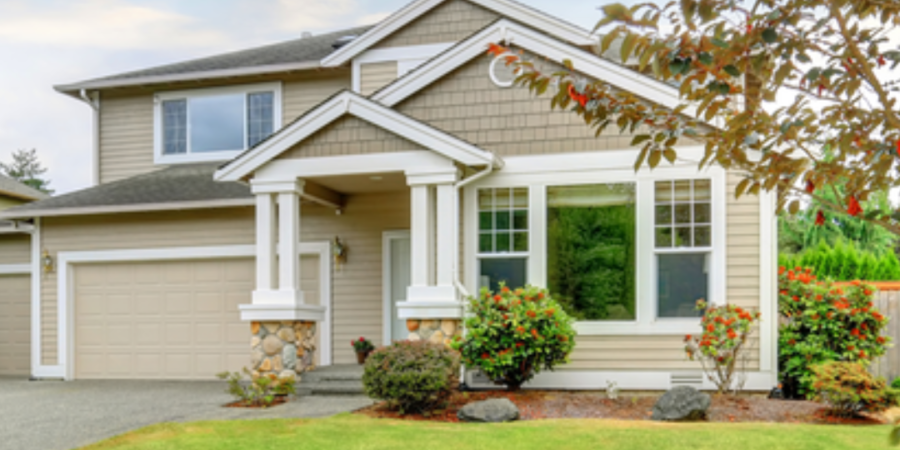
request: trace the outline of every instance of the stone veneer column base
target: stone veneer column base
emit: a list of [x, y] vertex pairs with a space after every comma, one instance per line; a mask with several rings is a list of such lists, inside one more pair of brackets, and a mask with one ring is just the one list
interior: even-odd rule
[[407, 319], [407, 328], [409, 332], [408, 340], [413, 341], [427, 340], [434, 343], [442, 343], [449, 345], [453, 337], [462, 335], [461, 319]]
[[299, 382], [301, 373], [314, 369], [316, 323], [303, 321], [284, 321], [280, 322], [251, 322], [251, 373], [254, 378], [262, 376], [271, 377], [293, 377]]

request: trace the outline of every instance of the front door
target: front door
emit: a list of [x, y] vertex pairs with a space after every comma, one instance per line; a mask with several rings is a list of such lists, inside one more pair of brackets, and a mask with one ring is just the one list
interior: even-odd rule
[[385, 306], [384, 310], [385, 316], [384, 320], [385, 328], [384, 338], [385, 344], [397, 340], [404, 340], [408, 338], [408, 331], [406, 327], [405, 319], [399, 319], [397, 312], [397, 302], [406, 301], [407, 289], [410, 284], [410, 268], [411, 258], [410, 235], [408, 231], [385, 232], [384, 239], [384, 284]]

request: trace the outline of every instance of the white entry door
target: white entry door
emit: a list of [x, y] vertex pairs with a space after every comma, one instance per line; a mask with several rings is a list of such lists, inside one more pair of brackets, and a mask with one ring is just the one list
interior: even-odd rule
[[410, 275], [411, 253], [410, 235], [408, 231], [393, 231], [384, 233], [384, 298], [385, 306], [384, 329], [384, 344], [397, 340], [404, 340], [408, 338], [408, 332], [405, 319], [398, 318], [396, 303], [406, 301], [407, 289], [410, 284]]

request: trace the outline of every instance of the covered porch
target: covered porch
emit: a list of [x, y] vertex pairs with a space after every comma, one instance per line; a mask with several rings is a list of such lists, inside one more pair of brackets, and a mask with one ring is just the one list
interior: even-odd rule
[[[273, 323], [315, 325], [322, 352], [320, 365], [349, 363], [355, 358], [349, 340], [365, 337], [380, 345], [399, 339], [424, 339], [446, 342], [460, 329], [464, 297], [468, 294], [460, 281], [460, 189], [469, 183], [501, 166], [495, 156], [348, 91], [318, 108], [258, 146], [220, 170], [215, 177], [220, 181], [241, 180], [249, 183], [256, 198], [256, 283], [251, 303], [240, 306], [242, 320], [257, 324]], [[331, 273], [332, 297], [327, 305], [305, 298], [301, 260], [278, 256], [298, 254], [300, 244], [314, 242], [331, 242]], [[262, 346], [269, 337], [257, 334], [259, 326], [252, 325], [253, 343]], [[284, 345], [309, 346], [303, 342], [290, 342], [291, 336]], [[321, 117], [329, 112], [333, 116], [327, 121]]]

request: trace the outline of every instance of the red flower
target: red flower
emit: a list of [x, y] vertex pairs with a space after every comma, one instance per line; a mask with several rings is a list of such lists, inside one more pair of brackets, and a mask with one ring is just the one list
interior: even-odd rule
[[532, 328], [531, 333], [535, 338], [537, 338], [539, 337], [538, 333], [536, 329], [533, 329]]
[[548, 317], [552, 317], [555, 312], [553, 308], [546, 310], [545, 313]]
[[362, 337], [360, 337], [359, 340], [359, 342], [363, 342], [366, 340]]
[[866, 352], [861, 350], [859, 354], [860, 359], [861, 358], [865, 358], [866, 356]]
[[686, 342], [690, 341], [692, 337], [689, 333], [688, 336], [687, 334], [684, 340]]
[[851, 196], [848, 200], [848, 206], [847, 213], [854, 217], [860, 214], [863, 210], [859, 204], [856, 198]]
[[539, 292], [537, 296], [537, 300], [538, 299], [540, 300], [544, 298], [544, 294], [543, 292]]
[[715, 329], [714, 325], [713, 324], [709, 324], [707, 327], [707, 331], [709, 332], [713, 332]]
[[504, 286], [501, 288], [501, 292], [504, 293], [509, 293], [510, 291], [510, 289], [508, 287]]
[[732, 339], [736, 339], [737, 337], [737, 336], [736, 332], [732, 329], [728, 329], [728, 331], [727, 333], [729, 338]]
[[499, 295], [495, 295], [494, 297], [494, 301], [498, 303], [502, 300], [502, 297]]
[[881, 67], [885, 65], [886, 65], [886, 61], [883, 55], [879, 55], [878, 59], [877, 60], [878, 66]]
[[779, 269], [779, 275], [781, 275], [785, 272], [786, 268], [784, 266], [780, 266]]
[[797, 342], [793, 339], [789, 340], [788, 344], [791, 345], [795, 345], [796, 343]]
[[812, 194], [815, 190], [815, 184], [811, 181], [813, 180], [807, 180], [806, 185], [806, 189], [805, 187], [806, 192]]
[[533, 311], [530, 310], [526, 312], [526, 315], [530, 318], [534, 318], [536, 317], [536, 313]]
[[517, 348], [519, 348], [523, 346], [524, 344], [521, 342], [517, 342], [516, 345]]
[[490, 356], [487, 352], [483, 353], [481, 357], [483, 358], [481, 359], [489, 359], [490, 357]]
[[815, 223], [817, 226], [821, 226], [825, 224], [826, 220], [824, 213], [821, 210], [817, 212]]
[[516, 331], [520, 333], [524, 333], [525, 331], [525, 330], [522, 326], [518, 326], [516, 329]]
[[848, 351], [853, 351], [855, 350], [855, 346], [851, 345], [847, 345], [849, 346], [847, 347]]
[[884, 337], [880, 336], [877, 338], [877, 342], [880, 344], [884, 344], [886, 340], [885, 339]]
[[860, 333], [859, 329], [853, 328], [855, 329], [851, 330], [851, 333], [850, 333], [852, 336], [859, 337]]

